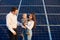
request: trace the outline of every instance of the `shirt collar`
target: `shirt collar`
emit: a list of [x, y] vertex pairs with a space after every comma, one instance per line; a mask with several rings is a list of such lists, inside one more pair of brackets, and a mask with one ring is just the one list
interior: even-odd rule
[[11, 11], [10, 13], [11, 15], [15, 16], [17, 15], [14, 15]]

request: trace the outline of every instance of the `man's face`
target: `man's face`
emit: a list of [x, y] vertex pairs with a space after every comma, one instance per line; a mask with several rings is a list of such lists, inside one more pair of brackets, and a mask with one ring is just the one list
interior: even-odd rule
[[22, 18], [23, 16], [23, 18], [27, 18], [27, 14], [25, 14], [27, 13], [23, 14]]
[[16, 16], [18, 14], [18, 10], [15, 10], [14, 13]]

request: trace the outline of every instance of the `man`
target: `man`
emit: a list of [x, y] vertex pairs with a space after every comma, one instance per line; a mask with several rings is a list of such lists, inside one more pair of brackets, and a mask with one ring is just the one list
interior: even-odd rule
[[10, 11], [8, 15], [7, 13], [6, 19], [6, 23], [7, 27], [9, 30], [9, 32], [10, 40], [17, 40], [17, 22], [18, 24], [17, 19], [18, 9], [16, 7], [12, 7], [11, 12]]

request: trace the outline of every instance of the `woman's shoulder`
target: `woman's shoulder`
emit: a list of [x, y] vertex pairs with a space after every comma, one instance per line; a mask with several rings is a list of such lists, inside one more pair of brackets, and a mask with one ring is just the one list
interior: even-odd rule
[[34, 21], [32, 20], [28, 21], [34, 23]]

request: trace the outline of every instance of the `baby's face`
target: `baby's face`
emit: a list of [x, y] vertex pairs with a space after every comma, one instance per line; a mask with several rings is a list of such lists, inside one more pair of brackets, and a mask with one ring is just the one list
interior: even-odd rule
[[27, 18], [27, 14], [23, 14], [23, 18]]

